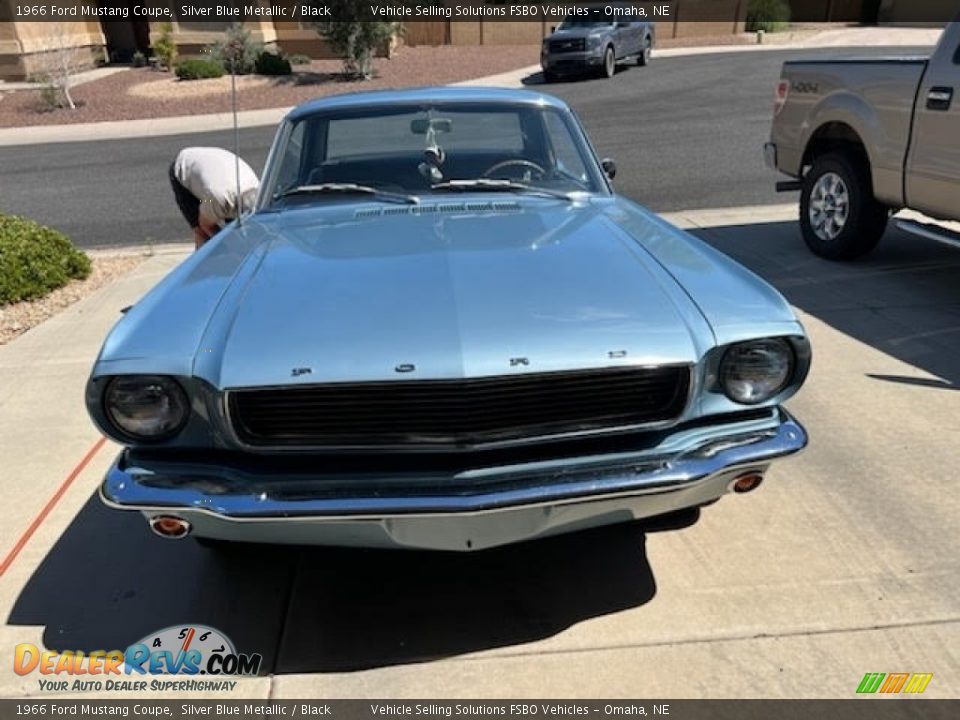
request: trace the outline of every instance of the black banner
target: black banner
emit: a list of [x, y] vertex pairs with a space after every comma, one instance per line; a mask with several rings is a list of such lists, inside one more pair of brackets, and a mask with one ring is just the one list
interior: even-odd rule
[[[598, 0], [588, 1], [542, 0], [538, 3], [516, 0], [289, 0], [8, 0], [9, 11], [0, 15], [5, 20], [40, 22], [101, 20], [105, 21], [136, 20], [200, 23], [223, 23], [262, 20], [304, 22], [350, 20], [412, 22], [458, 22], [483, 21], [559, 23], [565, 19], [618, 22], [635, 21], [672, 22], [731, 22], [745, 19], [748, 5], [747, 0]], [[783, 0], [790, 8], [791, 19], [801, 21], [859, 22], [909, 21], [941, 24], [956, 19], [960, 10], [960, 0], [846, 0], [842, 2], [827, 0]]]
[[68, 718], [125, 717], [174, 720], [205, 718], [233, 718], [237, 720], [262, 720], [266, 718], [335, 718], [339, 720], [390, 720], [394, 718], [433, 720], [460, 718], [475, 720], [494, 718], [513, 720], [561, 720], [567, 718], [623, 719], [652, 718], [667, 720], [808, 720], [821, 718], [835, 720], [945, 720], [960, 717], [960, 700], [936, 700], [889, 698], [838, 700], [520, 700], [309, 700], [286, 701], [258, 699], [188, 700], [72, 700], [62, 697], [55, 700], [40, 699], [0, 700], [0, 720], [22, 720], [26, 718]]

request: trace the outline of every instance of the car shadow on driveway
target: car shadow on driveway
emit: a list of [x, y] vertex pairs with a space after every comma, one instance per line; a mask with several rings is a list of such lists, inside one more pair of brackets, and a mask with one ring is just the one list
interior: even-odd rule
[[[906, 234], [891, 225], [875, 251], [858, 261], [847, 263], [830, 262], [812, 255], [803, 243], [796, 221], [694, 229], [693, 233], [747, 267], [775, 286], [792, 304], [851, 337], [947, 381], [935, 387], [946, 389], [960, 387], [960, 256], [960, 250]], [[904, 379], [881, 375], [870, 375], [879, 382], [899, 382]]]
[[[559, 76], [552, 82], [547, 81], [542, 71], [535, 72], [520, 79], [523, 86], [542, 86], [545, 88], [556, 85], [576, 83], [592, 80], [608, 80], [595, 70], [585, 70], [564, 74]], [[618, 64], [615, 70], [614, 77], [634, 68], [623, 64]]]
[[203, 548], [191, 540], [170, 542], [152, 536], [139, 514], [109, 511], [93, 496], [74, 519], [19, 594], [7, 623], [44, 627], [43, 642], [50, 649], [93, 650], [123, 648], [162, 628], [183, 624], [207, 624], [227, 634], [240, 652], [260, 652], [264, 657], [262, 673], [341, 671], [420, 661], [547, 638], [583, 620], [643, 605], [655, 597], [655, 582], [645, 551], [646, 532], [686, 527], [697, 520], [697, 512], [656, 525], [628, 523], [469, 554], [322, 548], [236, 546], [226, 551]]

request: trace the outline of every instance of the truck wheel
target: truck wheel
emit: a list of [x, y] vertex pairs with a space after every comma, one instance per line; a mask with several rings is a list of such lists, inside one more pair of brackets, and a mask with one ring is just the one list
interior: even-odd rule
[[616, 68], [616, 63], [615, 52], [613, 46], [608, 46], [605, 51], [603, 59], [603, 63], [601, 69], [602, 76], [608, 79], [614, 76]]
[[814, 254], [830, 260], [852, 260], [868, 253], [875, 248], [885, 230], [890, 210], [874, 198], [868, 165], [842, 153], [827, 153], [816, 158], [811, 169], [805, 176], [802, 183], [800, 203], [800, 224], [803, 237], [807, 245]]
[[650, 64], [651, 58], [652, 44], [650, 36], [644, 39], [644, 44], [643, 49], [637, 57], [636, 62], [637, 66], [646, 66]]

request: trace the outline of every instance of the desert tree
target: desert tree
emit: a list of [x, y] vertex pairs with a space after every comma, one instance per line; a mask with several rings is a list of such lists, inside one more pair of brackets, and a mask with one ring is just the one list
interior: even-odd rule
[[[362, 3], [355, 0], [327, 0], [322, 4], [331, 9], [332, 20], [314, 22], [316, 29], [333, 51], [342, 58], [345, 72], [355, 77], [369, 79], [373, 74], [373, 57], [378, 47], [391, 41], [401, 30], [400, 23], [371, 19], [368, 3]], [[312, 4], [318, 4], [318, 0], [311, 0]]]

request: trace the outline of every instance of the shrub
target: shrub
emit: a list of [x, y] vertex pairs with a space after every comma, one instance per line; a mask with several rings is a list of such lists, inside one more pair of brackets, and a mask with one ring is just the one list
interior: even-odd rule
[[91, 270], [90, 260], [84, 253], [76, 248], [62, 233], [27, 219], [0, 213], [0, 306], [11, 303], [41, 297], [50, 291], [66, 284], [72, 279], [82, 279], [88, 276]]
[[267, 51], [263, 51], [258, 57], [255, 64], [255, 72], [260, 75], [276, 76], [283, 75], [288, 75], [292, 73], [292, 69], [290, 61], [284, 56]]
[[337, 21], [323, 21], [314, 23], [317, 30], [333, 51], [342, 57], [345, 71], [351, 75], [365, 79], [372, 77], [374, 52], [382, 43], [391, 41], [400, 31], [400, 24], [395, 22], [363, 20], [359, 18], [367, 17], [366, 10], [354, 0], [332, 0], [325, 3]]
[[252, 40], [250, 32], [237, 23], [233, 23], [226, 31], [224, 39], [207, 48], [208, 51], [213, 58], [219, 61], [227, 72], [237, 75], [244, 75], [254, 72], [257, 61], [263, 50], [262, 44]]
[[751, 32], [762, 30], [766, 32], [778, 32], [788, 29], [790, 17], [790, 7], [784, 0], [749, 0], [746, 17], [746, 31]]
[[177, 50], [176, 45], [173, 39], [173, 28], [171, 23], [167, 22], [162, 25], [159, 37], [153, 47], [154, 53], [163, 69], [169, 70], [173, 68], [177, 55]]
[[184, 81], [222, 77], [225, 73], [223, 66], [219, 61], [208, 58], [188, 58], [179, 62], [175, 71], [178, 78], [182, 81]]
[[311, 59], [309, 56], [302, 54], [296, 54], [289, 56], [289, 62], [293, 65], [307, 65], [311, 63]]
[[66, 106], [63, 96], [59, 88], [48, 74], [41, 74], [30, 77], [30, 81], [39, 84], [39, 103], [37, 109], [40, 112], [49, 112]]

